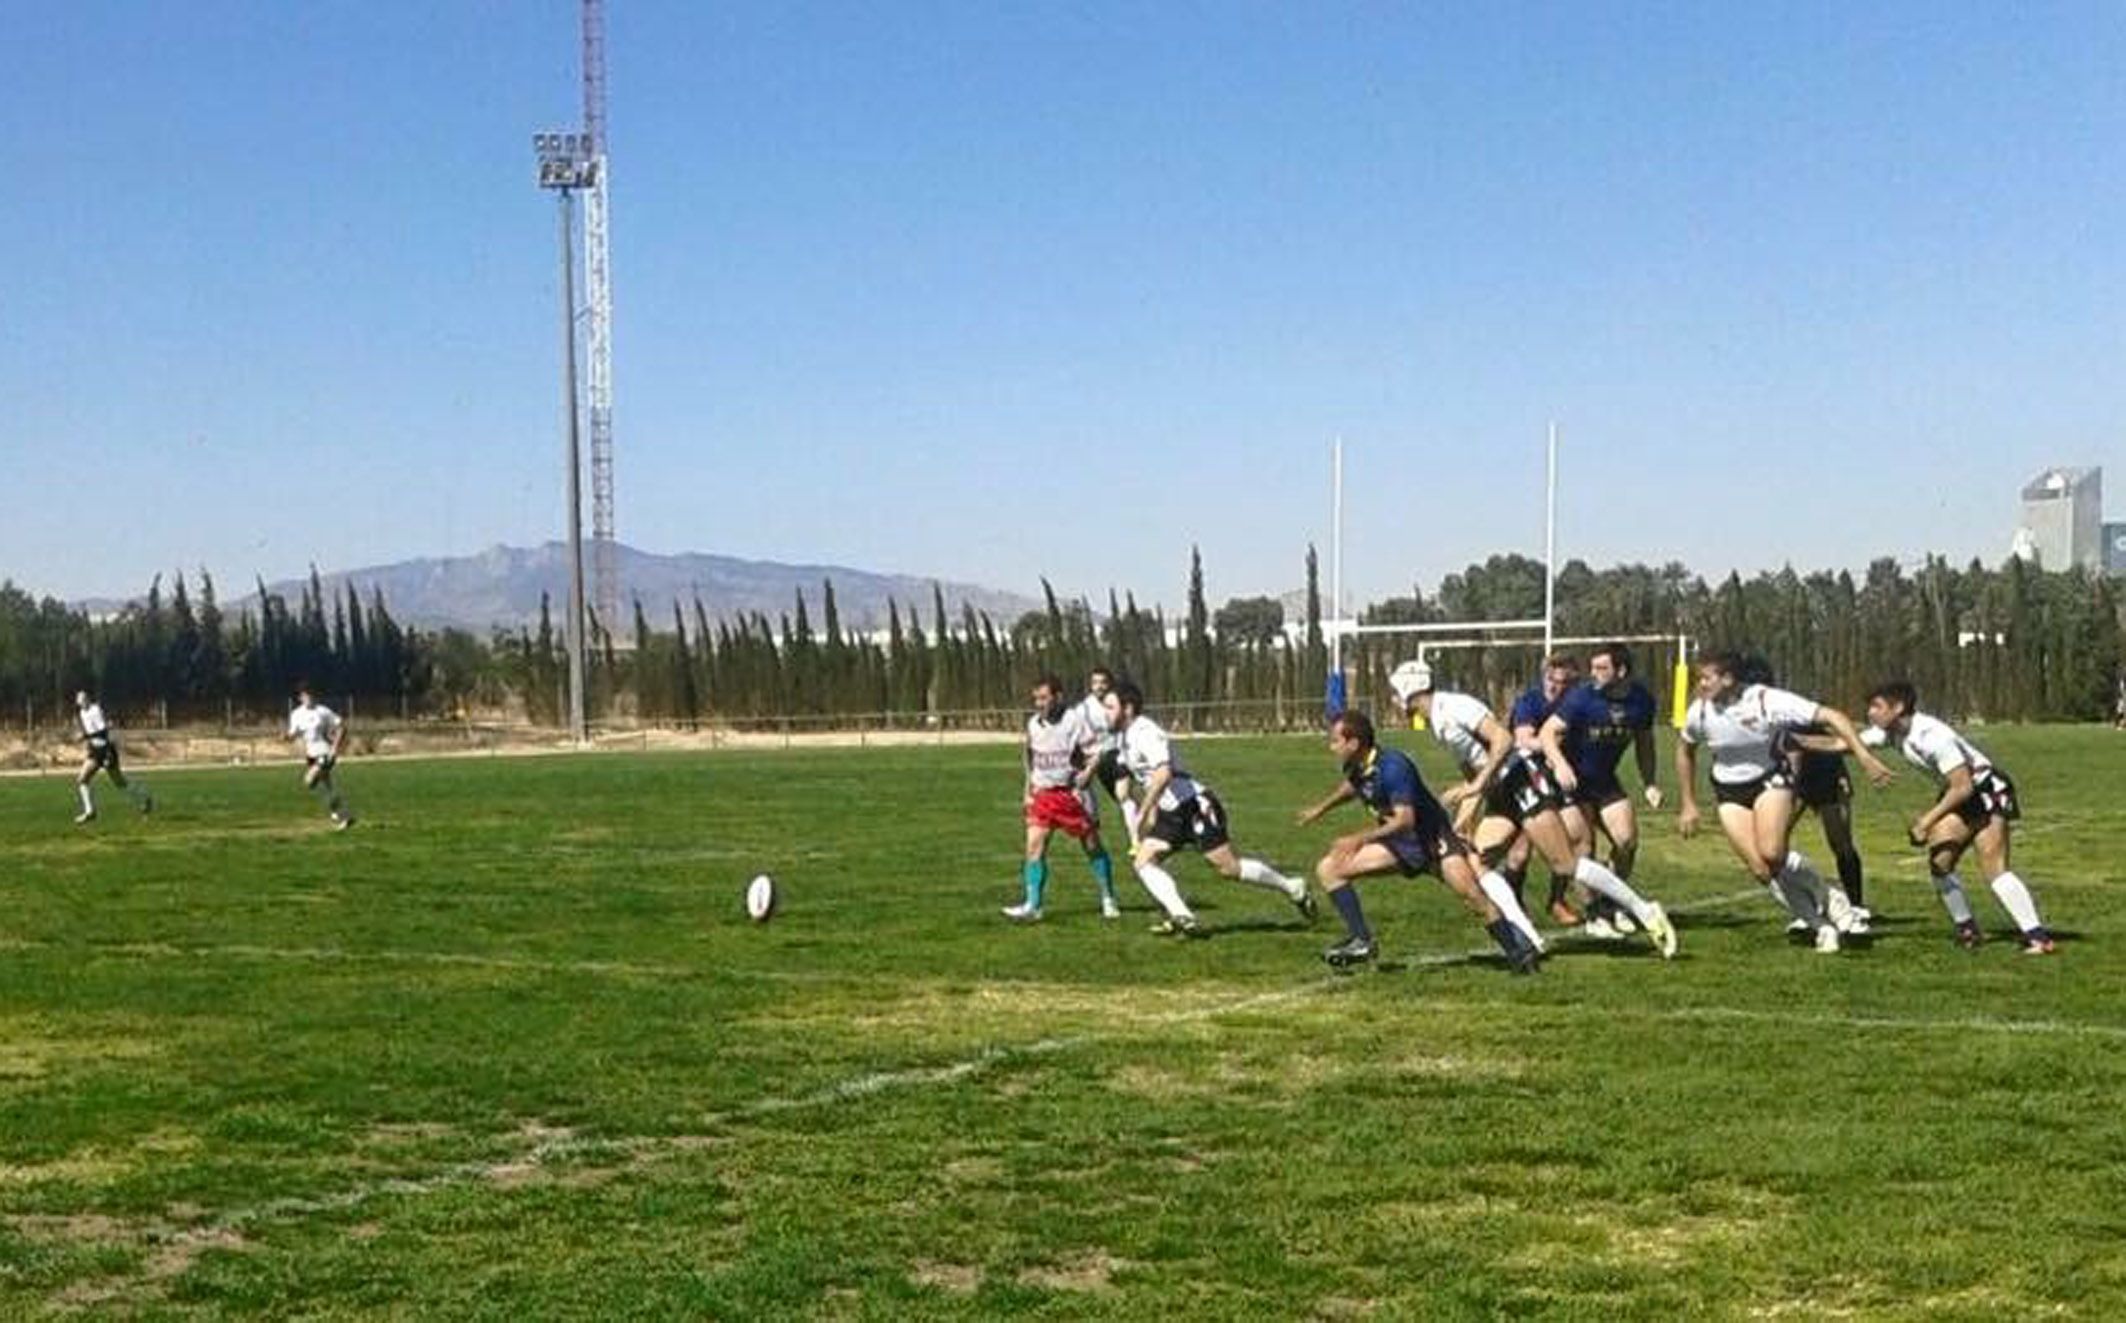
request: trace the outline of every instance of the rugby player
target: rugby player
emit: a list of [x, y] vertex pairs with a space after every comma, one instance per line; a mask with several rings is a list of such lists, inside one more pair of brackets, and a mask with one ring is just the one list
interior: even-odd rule
[[2031, 891], [2011, 867], [2011, 824], [2021, 816], [2014, 784], [1988, 758], [1945, 722], [1918, 710], [1916, 689], [1907, 681], [1883, 683], [1868, 696], [1866, 742], [1878, 746], [1895, 742], [1907, 760], [1934, 776], [1941, 794], [1910, 826], [1907, 839], [1926, 850], [1931, 876], [1955, 927], [1956, 941], [1970, 949], [1983, 940], [1955, 869], [1967, 849], [1975, 847], [1992, 891], [2021, 931], [2024, 954], [2047, 955], [2055, 952], [2055, 940], [2043, 923]]
[[1105, 666], [1096, 666], [1088, 672], [1086, 696], [1077, 705], [1086, 722], [1098, 735], [1100, 740], [1093, 766], [1093, 775], [1116, 804], [1132, 847], [1137, 843], [1140, 830], [1136, 805], [1130, 794], [1130, 777], [1120, 758], [1119, 739], [1109, 728], [1103, 699], [1114, 683], [1114, 673]]
[[316, 702], [312, 689], [306, 682], [297, 688], [298, 703], [288, 716], [287, 739], [301, 741], [306, 759], [303, 785], [324, 799], [335, 829], [344, 831], [354, 825], [355, 820], [336, 784], [335, 769], [342, 752], [346, 735], [346, 725], [332, 709]]
[[[1575, 843], [1561, 815], [1562, 798], [1542, 759], [1514, 747], [1511, 735], [1481, 701], [1464, 694], [1436, 689], [1431, 668], [1420, 662], [1405, 662], [1392, 671], [1389, 682], [1398, 706], [1421, 714], [1434, 735], [1453, 755], [1465, 779], [1443, 793], [1442, 802], [1488, 866], [1504, 855], [1516, 834], [1525, 834], [1553, 873], [1567, 876], [1597, 894], [1613, 900], [1637, 922], [1665, 959], [1673, 959], [1678, 945], [1677, 933], [1659, 904], [1646, 900], [1614, 872], [1593, 859], [1586, 845]], [[1526, 934], [1534, 928], [1516, 902], [1510, 910], [1511, 888], [1498, 872], [1487, 869], [1480, 881], [1485, 893]]]
[[152, 813], [154, 806], [153, 796], [140, 783], [128, 779], [122, 770], [119, 746], [101, 708], [86, 690], [76, 692], [78, 729], [84, 744], [84, 758], [77, 777], [76, 786], [81, 809], [74, 822], [86, 825], [98, 816], [90, 784], [100, 770], [122, 791], [142, 814]]
[[1326, 799], [1299, 814], [1300, 825], [1311, 824], [1338, 805], [1356, 798], [1375, 814], [1372, 828], [1338, 837], [1316, 866], [1316, 875], [1346, 925], [1348, 936], [1323, 952], [1331, 967], [1344, 968], [1375, 960], [1379, 950], [1352, 881], [1393, 871], [1409, 878], [1432, 871], [1466, 903], [1504, 953], [1515, 973], [1533, 973], [1541, 950], [1522, 925], [1505, 917], [1479, 882], [1477, 865], [1455, 831], [1445, 808], [1425, 786], [1414, 762], [1400, 750], [1380, 747], [1373, 722], [1365, 713], [1348, 709], [1330, 725], [1329, 748], [1343, 768], [1344, 779]]
[[[1581, 668], [1578, 656], [1557, 652], [1544, 660], [1541, 677], [1516, 698], [1509, 715], [1516, 747], [1530, 753], [1541, 753], [1540, 730], [1563, 697], [1579, 683]], [[1581, 925], [1584, 917], [1568, 899], [1571, 876], [1552, 873], [1547, 907], [1554, 922], [1566, 927]], [[1512, 886], [1518, 899], [1522, 896], [1526, 867], [1533, 846], [1525, 834], [1516, 837], [1499, 869]], [[1591, 842], [1591, 835], [1578, 813], [1569, 807], [1564, 817], [1576, 843]]]
[[1172, 852], [1193, 846], [1221, 876], [1282, 894], [1308, 923], [1314, 921], [1319, 910], [1303, 879], [1285, 876], [1260, 859], [1239, 856], [1233, 844], [1224, 806], [1210, 789], [1186, 771], [1167, 733], [1143, 712], [1144, 695], [1135, 683], [1118, 679], [1102, 698], [1110, 729], [1120, 734], [1120, 756], [1130, 776], [1140, 788], [1140, 836], [1132, 852], [1133, 867], [1148, 892], [1168, 915], [1152, 931], [1191, 938], [1206, 935], [1163, 863]]
[[[1580, 825], [1574, 843], [1590, 848], [1597, 828], [1610, 842], [1608, 866], [1621, 879], [1631, 879], [1640, 839], [1633, 800], [1622, 786], [1617, 772], [1627, 748], [1633, 752], [1647, 808], [1658, 809], [1663, 801], [1658, 781], [1653, 731], [1657, 705], [1650, 691], [1632, 675], [1632, 653], [1623, 643], [1608, 643], [1591, 651], [1588, 660], [1589, 682], [1567, 691], [1541, 725], [1539, 747], [1566, 800], [1568, 825]], [[1625, 918], [1603, 899], [1587, 920], [1590, 935]]]
[[1043, 674], [1031, 689], [1032, 711], [1027, 722], [1024, 749], [1025, 777], [1022, 811], [1025, 827], [1025, 852], [1022, 870], [1024, 901], [1001, 910], [1005, 917], [1017, 922], [1037, 922], [1042, 918], [1044, 893], [1048, 873], [1047, 850], [1051, 835], [1059, 829], [1081, 844], [1100, 891], [1101, 915], [1105, 920], [1120, 918], [1111, 857], [1101, 841], [1093, 798], [1085, 783], [1100, 742], [1100, 729], [1088, 724], [1082, 707], [1066, 706], [1059, 678]]
[[1835, 954], [1840, 948], [1840, 926], [1851, 924], [1840, 893], [1827, 887], [1805, 856], [1789, 847], [1795, 799], [1790, 768], [1778, 747], [1783, 732], [1821, 723], [1860, 761], [1875, 785], [1887, 784], [1895, 775], [1861, 742], [1852, 721], [1838, 710], [1768, 684], [1743, 682], [1743, 660], [1731, 651], [1705, 654], [1696, 662], [1696, 692], [1679, 735], [1677, 761], [1680, 801], [1678, 830], [1686, 838], [1694, 836], [1701, 819], [1695, 784], [1700, 744], [1708, 751], [1718, 817], [1731, 847], [1747, 871], [1794, 917], [1814, 932], [1817, 951]]

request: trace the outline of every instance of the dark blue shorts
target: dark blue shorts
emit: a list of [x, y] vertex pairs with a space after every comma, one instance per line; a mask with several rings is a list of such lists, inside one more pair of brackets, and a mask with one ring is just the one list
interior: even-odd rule
[[1571, 796], [1571, 802], [1599, 808], [1629, 797], [1616, 774], [1616, 769], [1594, 770], [1574, 768], [1578, 783]]

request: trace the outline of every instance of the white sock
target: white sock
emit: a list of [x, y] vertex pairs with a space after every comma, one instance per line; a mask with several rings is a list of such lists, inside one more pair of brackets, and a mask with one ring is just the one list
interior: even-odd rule
[[94, 805], [91, 791], [88, 783], [77, 783], [78, 796], [84, 813], [94, 813]]
[[1480, 888], [1505, 919], [1524, 934], [1532, 944], [1541, 947], [1544, 941], [1505, 877], [1495, 870], [1487, 870], [1478, 879]]
[[1306, 893], [1303, 880], [1283, 875], [1261, 860], [1243, 857], [1240, 861], [1239, 880], [1248, 884], [1279, 891], [1289, 899], [1297, 900]]
[[2001, 873], [1991, 883], [1991, 889], [2020, 929], [2026, 933], [2043, 926], [2032, 894], [2026, 885], [2013, 871]]
[[1169, 916], [1174, 918], [1193, 917], [1191, 911], [1181, 897], [1177, 884], [1170, 874], [1155, 862], [1137, 866], [1136, 871], [1140, 881], [1155, 900]]
[[1806, 873], [1783, 868], [1768, 886], [1774, 896], [1794, 916], [1815, 929], [1823, 926], [1825, 919], [1821, 905]]
[[1960, 925], [1974, 923], [1975, 917], [1957, 874], [1953, 872], [1935, 877], [1934, 883], [1941, 900], [1953, 923]]
[[1578, 861], [1573, 875], [1575, 880], [1592, 892], [1605, 896], [1630, 912], [1643, 927], [1651, 920], [1652, 908], [1632, 887], [1613, 872], [1590, 857], [1583, 857]]
[[1830, 906], [1827, 884], [1808, 859], [1798, 851], [1790, 851], [1779, 875], [1787, 890], [1791, 906], [1798, 898], [1810, 913], [1797, 909], [1796, 914], [1817, 926], [1829, 920]]

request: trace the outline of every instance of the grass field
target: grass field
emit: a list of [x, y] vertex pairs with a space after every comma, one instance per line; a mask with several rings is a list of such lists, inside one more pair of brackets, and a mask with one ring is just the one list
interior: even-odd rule
[[[1981, 731], [2026, 798], [2017, 862], [2065, 940], [2054, 960], [2022, 959], [1983, 884], [1971, 888], [1995, 943], [1960, 952], [1900, 827], [1922, 799], [1914, 777], [1861, 799], [1879, 941], [1832, 959], [1792, 946], [1715, 838], [1678, 842], [1671, 813], [1654, 817], [1638, 878], [1680, 918], [1682, 958], [1565, 942], [1538, 979], [1514, 979], [1470, 954], [1486, 941], [1436, 883], [1377, 880], [1365, 892], [1391, 964], [1339, 978], [1317, 960], [1336, 924], [1303, 931], [1283, 903], [1184, 861], [1176, 870], [1216, 936], [1182, 945], [1147, 936], [1150, 903], [1126, 880], [1127, 919], [1103, 925], [1083, 866], [1063, 842], [1045, 925], [1013, 929], [995, 911], [1016, 896], [1017, 766], [1011, 747], [347, 764], [344, 780], [364, 823], [335, 836], [287, 767], [152, 775], [162, 810], [141, 820], [106, 788], [102, 821], [77, 830], [63, 779], [0, 779], [0, 1315], [241, 1313], [509, 1317], [1190, 1317], [1675, 1316], [2126, 1317], [2126, 905], [2119, 896], [2126, 738], [2098, 728]], [[1335, 777], [1316, 740], [1198, 741], [1190, 759], [1226, 800], [1244, 848], [1305, 868], [1329, 833], [1290, 823]], [[764, 869], [784, 885], [785, 912], [758, 928], [740, 910], [744, 879]], [[1822, 861], [1820, 834], [1805, 820], [1796, 841]]]

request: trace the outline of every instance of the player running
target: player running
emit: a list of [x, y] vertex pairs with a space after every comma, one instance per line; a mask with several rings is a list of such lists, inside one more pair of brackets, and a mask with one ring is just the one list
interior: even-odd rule
[[[1650, 691], [1632, 675], [1632, 653], [1623, 643], [1607, 643], [1588, 654], [1589, 682], [1575, 687], [1561, 698], [1538, 732], [1541, 751], [1567, 801], [1569, 826], [1579, 817], [1583, 829], [1575, 834], [1575, 843], [1591, 848], [1596, 829], [1611, 842], [1608, 866], [1620, 879], [1631, 879], [1640, 838], [1633, 800], [1623, 787], [1617, 773], [1627, 748], [1633, 752], [1647, 808], [1656, 810], [1662, 805], [1653, 735], [1657, 705]], [[1588, 919], [1587, 930], [1597, 936], [1597, 925], [1612, 929], [1624, 916], [1604, 899]]]
[[1881, 685], [1868, 696], [1866, 743], [1878, 746], [1895, 742], [1906, 759], [1933, 775], [1941, 792], [1938, 799], [1909, 826], [1909, 841], [1926, 849], [1931, 876], [1955, 927], [1956, 940], [1966, 948], [1975, 948], [1983, 939], [1955, 869], [1967, 849], [1975, 846], [1990, 888], [2021, 930], [2024, 954], [2045, 956], [2055, 952], [2055, 940], [2042, 921], [2030, 889], [2011, 868], [2011, 823], [2021, 816], [2013, 783], [1980, 751], [1946, 723], [1918, 710], [1916, 689], [1910, 682], [1898, 681]]
[[1048, 876], [1047, 845], [1057, 829], [1081, 843], [1100, 891], [1102, 919], [1120, 918], [1111, 858], [1100, 838], [1095, 805], [1086, 783], [1100, 739], [1099, 730], [1087, 722], [1082, 707], [1065, 705], [1060, 679], [1045, 674], [1033, 685], [1024, 745], [1025, 785], [1022, 806], [1025, 829], [1025, 853], [1022, 871], [1024, 901], [1002, 908], [1003, 916], [1016, 922], [1039, 922], [1043, 915], [1043, 895]]
[[1829, 954], [1840, 950], [1840, 926], [1851, 923], [1839, 892], [1828, 887], [1804, 855], [1789, 848], [1795, 798], [1790, 770], [1778, 746], [1783, 733], [1821, 723], [1859, 760], [1875, 785], [1887, 784], [1895, 775], [1863, 745], [1851, 720], [1838, 710], [1766, 684], [1742, 681], [1743, 661], [1732, 651], [1707, 654], [1696, 661], [1696, 697], [1688, 709], [1678, 742], [1677, 767], [1681, 802], [1677, 829], [1686, 838], [1695, 835], [1701, 816], [1696, 796], [1697, 745], [1706, 746], [1719, 820], [1731, 847], [1750, 875], [1767, 888], [1777, 903], [1815, 932], [1816, 950]]
[[1139, 839], [1140, 827], [1136, 804], [1130, 796], [1130, 776], [1120, 757], [1119, 737], [1109, 729], [1104, 703], [1105, 696], [1114, 684], [1115, 674], [1105, 666], [1097, 666], [1088, 671], [1087, 693], [1077, 706], [1088, 725], [1097, 733], [1100, 741], [1092, 766], [1093, 776], [1112, 798], [1123, 821], [1132, 849]]
[[1436, 737], [1454, 756], [1465, 780], [1447, 790], [1441, 799], [1483, 860], [1492, 867], [1479, 879], [1485, 895], [1534, 942], [1540, 939], [1495, 865], [1517, 834], [1525, 834], [1553, 873], [1568, 877], [1614, 902], [1633, 917], [1665, 959], [1673, 959], [1678, 947], [1677, 933], [1659, 904], [1646, 900], [1613, 871], [1594, 860], [1585, 845], [1575, 843], [1561, 815], [1562, 798], [1541, 758], [1513, 747], [1512, 737], [1482, 702], [1468, 695], [1436, 689], [1432, 669], [1422, 662], [1404, 662], [1390, 674], [1390, 685], [1399, 706], [1420, 713]]
[[355, 820], [336, 784], [335, 769], [343, 748], [346, 734], [346, 725], [332, 709], [316, 702], [312, 689], [306, 683], [297, 689], [298, 704], [290, 713], [286, 738], [302, 741], [306, 761], [303, 786], [324, 798], [334, 829], [343, 831], [354, 826]]
[[1468, 848], [1455, 832], [1446, 809], [1425, 786], [1413, 760], [1400, 750], [1380, 747], [1373, 722], [1365, 713], [1353, 710], [1343, 713], [1330, 725], [1329, 748], [1343, 767], [1345, 780], [1326, 799], [1298, 815], [1301, 826], [1312, 823], [1341, 803], [1356, 799], [1375, 814], [1372, 828], [1338, 837], [1316, 866], [1316, 875], [1346, 925], [1348, 936], [1324, 952], [1325, 961], [1337, 969], [1376, 960], [1379, 948], [1352, 883], [1359, 878], [1393, 872], [1411, 878], [1432, 871], [1469, 906], [1504, 953], [1515, 974], [1534, 973], [1540, 954], [1540, 944], [1490, 900]]
[[1282, 894], [1310, 924], [1317, 916], [1317, 906], [1303, 879], [1285, 876], [1259, 859], [1239, 856], [1232, 844], [1226, 812], [1218, 797], [1184, 768], [1168, 734], [1143, 712], [1143, 693], [1132, 681], [1117, 680], [1103, 698], [1109, 728], [1121, 735], [1120, 756], [1131, 778], [1141, 787], [1140, 819], [1141, 835], [1132, 853], [1132, 863], [1141, 882], [1168, 916], [1153, 932], [1188, 937], [1206, 936], [1163, 863], [1169, 854], [1182, 848], [1194, 847], [1217, 872], [1228, 878]]
[[76, 824], [87, 824], [97, 817], [91, 783], [100, 770], [125, 794], [143, 815], [153, 812], [155, 804], [153, 796], [137, 781], [129, 780], [122, 770], [119, 745], [101, 708], [84, 689], [76, 692], [77, 721], [84, 748], [84, 758], [77, 777], [76, 786], [81, 810], [74, 820]]

